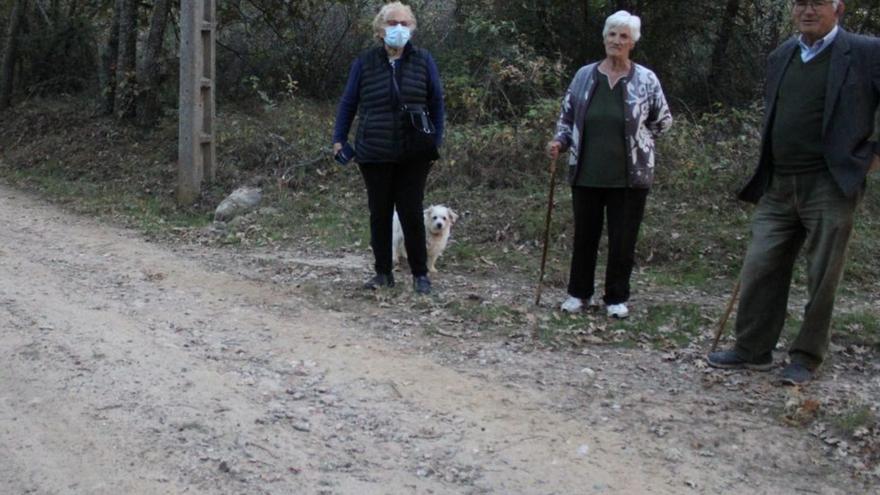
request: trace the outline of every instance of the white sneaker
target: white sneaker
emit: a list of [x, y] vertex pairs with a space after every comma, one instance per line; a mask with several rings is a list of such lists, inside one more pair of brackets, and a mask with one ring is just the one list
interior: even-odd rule
[[583, 308], [583, 304], [582, 299], [573, 296], [569, 296], [561, 305], [561, 310], [565, 312], [571, 313], [580, 312]]
[[561, 309], [565, 312], [573, 313], [582, 311], [583, 310], [592, 309], [598, 307], [598, 305], [592, 296], [586, 301], [582, 299], [570, 296], [561, 304]]
[[607, 305], [607, 313], [608, 317], [610, 317], [622, 319], [628, 317], [629, 313], [627, 306], [623, 302], [618, 304]]

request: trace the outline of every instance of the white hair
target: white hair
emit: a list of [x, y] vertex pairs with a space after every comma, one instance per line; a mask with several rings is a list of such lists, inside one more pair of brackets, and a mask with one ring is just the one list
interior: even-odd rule
[[641, 25], [641, 21], [639, 17], [631, 14], [625, 10], [621, 10], [616, 12], [607, 18], [602, 33], [603, 39], [606, 37], [610, 29], [618, 27], [624, 27], [629, 29], [632, 38], [634, 42], [638, 42], [641, 35], [640, 31]]
[[373, 20], [372, 26], [376, 34], [381, 38], [384, 34], [385, 22], [389, 14], [394, 11], [400, 11], [407, 15], [411, 21], [410, 30], [414, 32], [417, 26], [417, 20], [410, 6], [398, 1], [396, 1], [383, 5]]
[[[837, 9], [841, 2], [841, 0], [831, 0], [831, 3], [834, 9]], [[794, 4], [794, 2], [791, 3]]]

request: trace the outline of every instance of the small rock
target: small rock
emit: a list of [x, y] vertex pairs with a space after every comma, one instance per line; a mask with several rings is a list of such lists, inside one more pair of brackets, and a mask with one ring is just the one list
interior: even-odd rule
[[253, 210], [259, 206], [262, 198], [262, 194], [260, 188], [246, 187], [241, 187], [234, 191], [217, 206], [214, 217], [215, 221], [228, 221], [237, 216]]

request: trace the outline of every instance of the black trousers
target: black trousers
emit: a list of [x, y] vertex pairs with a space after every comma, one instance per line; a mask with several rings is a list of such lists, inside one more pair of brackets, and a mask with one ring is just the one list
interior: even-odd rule
[[595, 188], [574, 186], [572, 190], [574, 221], [574, 242], [568, 290], [569, 295], [584, 299], [590, 298], [594, 293], [595, 272], [599, 245], [603, 229], [603, 222], [606, 216], [608, 225], [608, 258], [606, 270], [604, 302], [609, 305], [626, 302], [630, 295], [630, 279], [634, 264], [635, 247], [644, 213], [648, 190], [629, 188]]
[[366, 184], [370, 214], [371, 245], [374, 255], [376, 273], [390, 274], [392, 270], [392, 230], [393, 212], [396, 207], [404, 235], [407, 255], [412, 274], [418, 276], [427, 275], [426, 234], [424, 224], [423, 204], [426, 181], [432, 162], [402, 162], [400, 163], [370, 163], [360, 164], [359, 168]]

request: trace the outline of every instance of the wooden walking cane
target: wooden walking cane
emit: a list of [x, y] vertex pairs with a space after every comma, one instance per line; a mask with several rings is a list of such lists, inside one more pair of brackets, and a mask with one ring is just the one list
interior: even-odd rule
[[549, 234], [554, 198], [556, 171], [556, 164], [557, 158], [553, 158], [550, 165], [550, 179], [548, 203], [543, 240], [543, 249], [540, 268], [540, 273], [536, 291], [536, 295], [535, 306], [540, 305], [543, 278], [544, 278], [546, 260], [548, 251], [549, 238]]
[[730, 299], [723, 315], [719, 322], [710, 351], [710, 353], [715, 352], [727, 321], [731, 313], [739, 292], [741, 283], [741, 279], [738, 279], [735, 285]]

